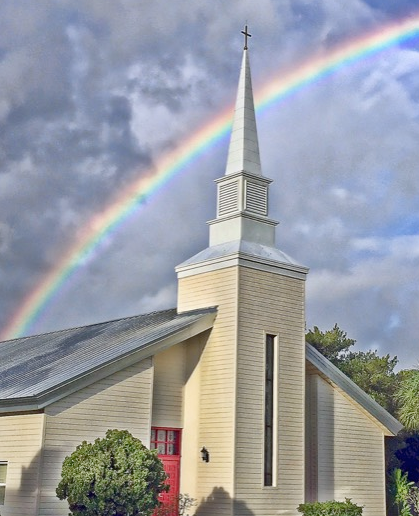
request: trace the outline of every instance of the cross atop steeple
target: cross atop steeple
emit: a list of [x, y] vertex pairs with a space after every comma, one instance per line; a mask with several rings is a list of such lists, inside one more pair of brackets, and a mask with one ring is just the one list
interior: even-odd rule
[[248, 27], [246, 23], [244, 30], [245, 31], [241, 31], [241, 32], [245, 37], [244, 51], [248, 49], [247, 41], [248, 43], [248, 37], [252, 37], [253, 36], [249, 33], [248, 32]]

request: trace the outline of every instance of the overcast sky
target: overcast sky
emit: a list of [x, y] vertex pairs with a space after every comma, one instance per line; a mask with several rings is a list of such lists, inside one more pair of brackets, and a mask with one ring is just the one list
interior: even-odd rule
[[[243, 44], [240, 32], [247, 20], [252, 36], [249, 47], [255, 93], [270, 79], [295, 67], [319, 51], [327, 51], [349, 39], [356, 39], [388, 22], [414, 13], [416, 1], [400, 0], [257, 0], [155, 0], [151, 1], [125, 0], [0, 0], [0, 329], [5, 328], [25, 299], [70, 248], [91, 216], [108, 206], [121, 189], [148, 171], [163, 154], [178, 145], [228, 106], [234, 104]], [[282, 221], [277, 231], [277, 247], [310, 268], [307, 284], [307, 328], [329, 329], [336, 323], [357, 341], [358, 350], [377, 349], [380, 354], [398, 355], [401, 367], [417, 366], [419, 353], [419, 39], [362, 60], [272, 106], [257, 117], [263, 174], [275, 180], [270, 189], [270, 217]], [[174, 266], [208, 246], [207, 221], [215, 217], [215, 179], [223, 175], [229, 139], [223, 140], [186, 168], [149, 199], [128, 222], [112, 235], [63, 287], [52, 305], [39, 317], [30, 334], [87, 324], [175, 306], [176, 294]]]

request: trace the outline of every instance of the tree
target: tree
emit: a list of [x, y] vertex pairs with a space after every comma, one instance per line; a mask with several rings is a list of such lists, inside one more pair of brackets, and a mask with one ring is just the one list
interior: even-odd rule
[[394, 462], [395, 466], [403, 470], [408, 472], [409, 480], [418, 483], [419, 481], [419, 433], [409, 433], [403, 432], [398, 440], [398, 441], [391, 439], [395, 441], [394, 454], [398, 462]]
[[397, 412], [400, 422], [404, 425], [407, 430], [419, 430], [419, 370], [416, 369], [402, 371], [399, 377], [399, 384], [396, 390], [395, 397], [398, 403], [399, 407]]
[[410, 505], [409, 500], [412, 490], [414, 486], [414, 482], [408, 480], [408, 476], [407, 473], [403, 473], [400, 469], [396, 468], [392, 473], [391, 477], [391, 481], [390, 488], [392, 495], [393, 503], [396, 507], [398, 516], [413, 516], [410, 510]]
[[391, 358], [389, 354], [382, 356], [378, 356], [377, 351], [357, 352], [350, 352], [341, 357], [337, 365], [346, 375], [383, 407], [394, 415], [396, 411], [396, 401], [394, 396], [397, 383], [397, 374], [393, 371], [398, 361], [397, 357]]
[[70, 456], [65, 458], [62, 468], [62, 478], [56, 490], [57, 497], [62, 500], [67, 499], [71, 513], [76, 516], [149, 516], [158, 505], [158, 496], [162, 491], [166, 491], [168, 487], [165, 483], [166, 477], [162, 464], [155, 451], [150, 451], [142, 444], [140, 440], [132, 436], [128, 431], [108, 430], [104, 439], [96, 439], [94, 443], [82, 442]]
[[306, 335], [306, 342], [315, 347], [319, 352], [337, 366], [342, 354], [348, 351], [348, 349], [354, 345], [356, 341], [347, 337], [347, 333], [340, 329], [336, 323], [332, 329], [325, 332], [320, 331], [318, 327], [314, 326], [313, 330], [309, 330]]
[[336, 323], [332, 329], [322, 333], [316, 326], [306, 334], [306, 341], [312, 345], [376, 401], [394, 415], [396, 408], [394, 394], [396, 386], [396, 375], [394, 369], [398, 361], [397, 357], [392, 358], [388, 355], [380, 357], [376, 351], [358, 352], [349, 351], [356, 341], [348, 337], [346, 332], [341, 330]]

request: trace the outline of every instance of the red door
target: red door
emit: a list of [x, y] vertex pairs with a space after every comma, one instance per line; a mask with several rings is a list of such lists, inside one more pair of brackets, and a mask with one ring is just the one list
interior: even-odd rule
[[151, 431], [151, 441], [150, 445], [151, 449], [157, 449], [159, 457], [163, 464], [165, 472], [168, 476], [167, 482], [170, 487], [169, 491], [161, 494], [160, 497], [164, 510], [159, 511], [166, 516], [177, 516], [177, 510], [178, 500], [180, 485], [180, 442], [181, 432], [179, 429], [167, 428], [161, 428], [153, 427]]

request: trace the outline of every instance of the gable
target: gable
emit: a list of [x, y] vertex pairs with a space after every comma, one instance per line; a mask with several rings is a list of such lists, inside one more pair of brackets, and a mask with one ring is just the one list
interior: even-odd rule
[[9, 341], [2, 343], [2, 360], [0, 364], [0, 412], [9, 412], [40, 409], [61, 398], [160, 351], [211, 328], [216, 315], [216, 308], [206, 308], [179, 314], [173, 309], [77, 328]]
[[313, 366], [324, 378], [354, 403], [371, 418], [372, 418], [379, 427], [384, 431], [385, 435], [397, 435], [403, 427], [393, 416], [382, 407], [319, 352], [310, 344], [306, 344], [306, 356], [307, 362]]

